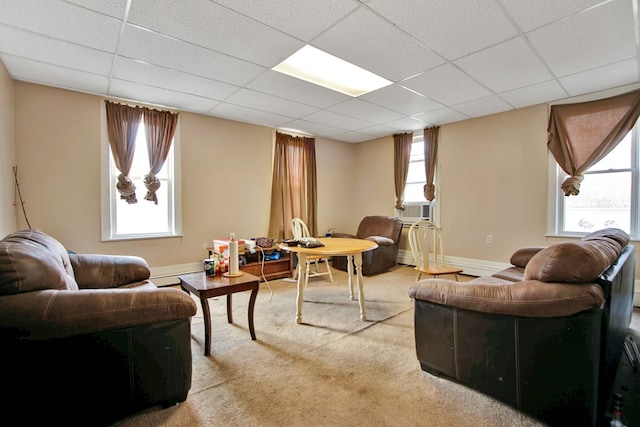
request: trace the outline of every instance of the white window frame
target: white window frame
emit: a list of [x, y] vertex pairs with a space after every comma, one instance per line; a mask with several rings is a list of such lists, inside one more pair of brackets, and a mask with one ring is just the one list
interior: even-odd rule
[[[168, 192], [169, 196], [169, 212], [168, 219], [169, 223], [168, 232], [148, 233], [140, 233], [121, 235], [116, 235], [116, 203], [123, 203], [116, 188], [117, 176], [112, 174], [113, 166], [113, 159], [109, 143], [106, 122], [106, 110], [105, 103], [101, 102], [101, 127], [102, 131], [101, 146], [101, 241], [105, 242], [112, 241], [135, 240], [161, 238], [182, 237], [181, 159], [180, 140], [181, 131], [180, 116], [178, 120], [171, 150], [173, 158], [167, 158], [165, 167], [170, 171]], [[138, 196], [138, 203], [154, 203], [143, 199]], [[138, 186], [137, 191], [142, 192]]]
[[[425, 199], [420, 201], [409, 201], [405, 200], [404, 203], [405, 207], [410, 206], [421, 206], [428, 205], [430, 212], [430, 219], [434, 221], [436, 202], [436, 200], [430, 202]], [[403, 219], [403, 226], [408, 227], [412, 225], [413, 223], [422, 219], [422, 217], [405, 217], [406, 211], [396, 210], [396, 215]], [[419, 143], [422, 148], [424, 141], [424, 136], [422, 132], [416, 132], [413, 136], [411, 145]], [[424, 181], [418, 181], [410, 182], [407, 180], [403, 194], [403, 199], [408, 184], [420, 184], [425, 185], [427, 179], [425, 173]], [[420, 163], [420, 169], [425, 171], [425, 166], [426, 158], [423, 157], [422, 161], [413, 161], [410, 163]], [[438, 179], [434, 174], [434, 182]]]
[[[560, 167], [557, 162], [552, 153], [548, 151], [548, 183], [547, 236], [570, 237], [581, 237], [589, 233], [586, 232], [565, 231], [563, 222], [564, 216], [564, 201], [566, 197], [561, 189], [561, 185], [567, 175]], [[602, 172], [592, 172], [595, 173], [611, 173], [625, 171], [630, 171], [632, 179], [631, 186], [630, 231], [629, 233], [632, 240], [640, 240], [640, 175], [639, 171], [640, 167], [640, 119], [631, 131], [632, 135], [631, 152], [631, 163], [630, 168], [618, 169], [613, 169]], [[589, 174], [588, 170], [585, 175]]]

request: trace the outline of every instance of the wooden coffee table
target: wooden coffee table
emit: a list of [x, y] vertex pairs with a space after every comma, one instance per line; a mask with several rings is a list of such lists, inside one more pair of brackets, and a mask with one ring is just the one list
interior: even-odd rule
[[238, 292], [251, 290], [248, 309], [248, 321], [249, 329], [252, 340], [256, 340], [253, 317], [255, 303], [259, 288], [259, 278], [250, 274], [243, 272], [241, 276], [235, 277], [224, 277], [219, 274], [212, 276], [208, 276], [203, 272], [199, 272], [179, 276], [181, 288], [186, 292], [190, 292], [199, 297], [201, 302], [204, 317], [205, 333], [205, 341], [204, 356], [210, 355], [211, 341], [211, 331], [212, 325], [210, 311], [208, 302], [208, 298], [224, 295], [227, 295], [227, 315], [228, 323], [233, 323], [232, 316], [232, 294]]

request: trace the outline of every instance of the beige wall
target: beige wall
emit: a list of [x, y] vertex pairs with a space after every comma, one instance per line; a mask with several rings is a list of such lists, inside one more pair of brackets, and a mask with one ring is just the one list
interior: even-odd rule
[[[27, 214], [32, 227], [41, 229], [60, 240], [70, 250], [87, 253], [123, 253], [143, 256], [154, 267], [192, 263], [204, 258], [213, 238], [226, 236], [232, 231], [241, 237], [259, 237], [267, 234], [270, 198], [273, 134], [271, 129], [197, 114], [181, 113], [180, 133], [182, 164], [183, 237], [140, 241], [100, 242], [101, 138], [101, 97], [16, 81], [16, 156], [24, 178], [21, 184], [26, 200]], [[355, 159], [355, 145], [319, 138], [316, 143], [318, 162], [318, 178], [319, 232], [348, 225], [345, 215], [354, 197], [348, 189], [353, 178], [353, 169], [349, 166]], [[20, 228], [26, 227], [24, 220], [20, 220]]]
[[[14, 206], [15, 198], [14, 175], [13, 167], [15, 166], [15, 120], [14, 107], [15, 103], [14, 94], [14, 83], [7, 71], [2, 62], [0, 60], [0, 171], [1, 175], [0, 182], [0, 236], [4, 236], [12, 232], [17, 230], [16, 217], [16, 212], [19, 208], [19, 199], [18, 205]], [[23, 170], [18, 170], [18, 179], [20, 180]]]

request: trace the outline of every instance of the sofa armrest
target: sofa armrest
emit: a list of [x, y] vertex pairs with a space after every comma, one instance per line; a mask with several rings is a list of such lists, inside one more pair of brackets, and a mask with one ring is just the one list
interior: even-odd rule
[[595, 283], [579, 284], [555, 283], [532, 280], [510, 283], [505, 283], [501, 281], [484, 281], [480, 278], [470, 282], [459, 282], [442, 279], [427, 279], [419, 282], [410, 288], [409, 295], [413, 299], [429, 301], [438, 304], [480, 312], [527, 317], [548, 317], [567, 316], [602, 306], [604, 299], [603, 289]]
[[92, 289], [115, 288], [132, 283], [147, 280], [150, 276], [150, 270], [148, 265], [143, 258], [135, 256], [94, 254], [70, 254], [70, 260], [74, 271], [75, 279], [80, 289]]
[[543, 246], [531, 246], [525, 247], [519, 249], [514, 252], [510, 259], [511, 264], [516, 267], [525, 268], [530, 259], [543, 249], [546, 248]]
[[379, 246], [391, 246], [395, 245], [395, 241], [392, 239], [387, 237], [379, 236], [369, 236], [365, 239], [375, 242]]
[[356, 235], [348, 233], [340, 232], [334, 232], [336, 233], [332, 233], [332, 238], [356, 238]]
[[192, 298], [183, 291], [173, 288], [158, 288], [149, 282], [147, 285], [134, 288], [104, 289], [92, 289], [76, 291], [60, 290], [44, 290], [0, 297], [0, 336], [25, 339], [38, 339], [59, 338], [125, 328], [190, 317], [196, 314], [196, 306]]

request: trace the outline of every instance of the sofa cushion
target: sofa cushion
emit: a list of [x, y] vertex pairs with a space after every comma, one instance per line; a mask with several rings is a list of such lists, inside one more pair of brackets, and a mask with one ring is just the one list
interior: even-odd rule
[[589, 235], [578, 241], [564, 242], [551, 245], [534, 255], [525, 268], [523, 280], [537, 280], [545, 282], [576, 283], [592, 283], [616, 260], [628, 242], [628, 234], [626, 238], [622, 233], [627, 234], [620, 230], [614, 229], [606, 229]]
[[514, 252], [510, 259], [511, 264], [516, 267], [525, 268], [530, 259], [543, 249], [546, 247], [542, 246], [530, 246], [528, 247], [520, 248]]
[[16, 232], [5, 237], [0, 243], [0, 295], [7, 295], [46, 289], [74, 290], [78, 289], [67, 251], [58, 241], [39, 230], [30, 229]]

